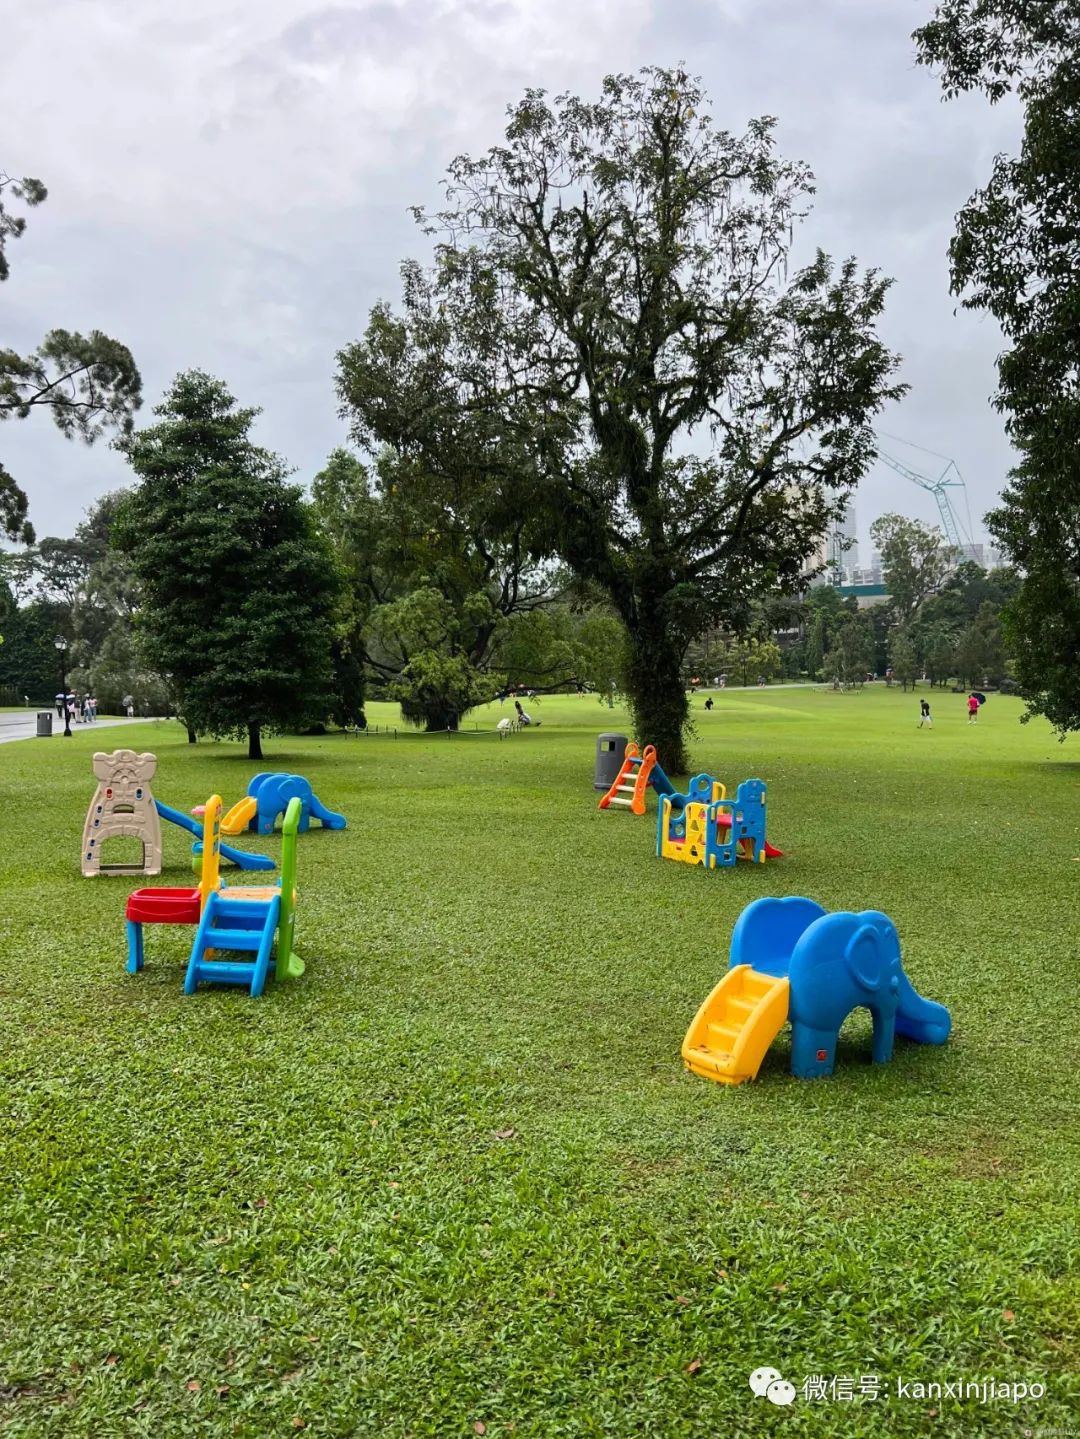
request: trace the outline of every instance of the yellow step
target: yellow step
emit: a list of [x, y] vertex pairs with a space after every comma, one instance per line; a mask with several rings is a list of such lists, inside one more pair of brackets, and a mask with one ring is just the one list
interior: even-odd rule
[[736, 1040], [738, 1036], [740, 1027], [739, 1025], [714, 1022], [709, 1022], [706, 1027], [707, 1033], [711, 1036], [722, 1039]]
[[690, 1026], [682, 1047], [682, 1057], [690, 1071], [719, 1082], [736, 1084], [755, 1077], [769, 1045], [787, 1019], [789, 995], [788, 979], [761, 974], [745, 964], [729, 970], [704, 1001]]

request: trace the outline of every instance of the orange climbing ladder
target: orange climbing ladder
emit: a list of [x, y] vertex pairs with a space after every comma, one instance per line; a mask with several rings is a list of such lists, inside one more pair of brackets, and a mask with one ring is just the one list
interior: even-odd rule
[[635, 815], [644, 815], [646, 811], [646, 793], [656, 762], [656, 751], [654, 746], [648, 744], [642, 752], [636, 743], [630, 741], [627, 745], [623, 762], [618, 774], [609, 791], [600, 799], [598, 808], [605, 809], [613, 806], [629, 808]]
[[682, 1047], [682, 1056], [686, 1067], [696, 1074], [722, 1083], [734, 1085], [755, 1078], [767, 1049], [788, 1018], [789, 980], [755, 971], [750, 965], [738, 965], [729, 969], [701, 1006], [690, 1026]]

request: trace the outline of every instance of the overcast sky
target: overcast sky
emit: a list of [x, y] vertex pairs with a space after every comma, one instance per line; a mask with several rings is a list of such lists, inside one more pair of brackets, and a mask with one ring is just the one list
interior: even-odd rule
[[[360, 334], [373, 301], [398, 295], [398, 261], [426, 251], [405, 207], [437, 200], [439, 175], [455, 152], [484, 149], [500, 137], [505, 107], [529, 85], [595, 96], [605, 72], [681, 62], [704, 79], [717, 125], [735, 129], [757, 114], [776, 114], [781, 153], [812, 165], [819, 192], [803, 238], [896, 277], [883, 334], [903, 355], [910, 396], [883, 419], [882, 429], [955, 459], [968, 484], [976, 535], [1011, 462], [998, 415], [988, 406], [1000, 336], [992, 321], [958, 312], [948, 289], [946, 250], [955, 211], [988, 173], [993, 153], [1016, 147], [1016, 112], [974, 98], [942, 105], [934, 76], [914, 65], [909, 34], [930, 13], [930, 0], [362, 0], [331, 5], [286, 0], [0, 0], [0, 168], [42, 178], [51, 193], [9, 252], [12, 276], [0, 291], [0, 345], [31, 350], [48, 328], [101, 329], [130, 346], [144, 378], [143, 424], [174, 373], [197, 365], [224, 378], [242, 402], [263, 407], [256, 435], [309, 478], [345, 435], [331, 387], [335, 352]], [[37, 533], [66, 533], [102, 491], [127, 483], [128, 471], [114, 451], [65, 442], [43, 414], [0, 430], [3, 461], [29, 492]], [[859, 532], [886, 508], [936, 521], [934, 499], [879, 466], [859, 487]]]

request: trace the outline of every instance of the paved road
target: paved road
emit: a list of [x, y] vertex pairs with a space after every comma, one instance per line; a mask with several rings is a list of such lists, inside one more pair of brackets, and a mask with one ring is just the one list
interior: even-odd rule
[[[36, 737], [36, 710], [20, 713], [0, 713], [0, 744], [17, 740]], [[72, 725], [73, 735], [85, 731], [96, 730], [127, 725], [151, 723], [152, 719], [134, 718], [105, 718], [96, 722], [93, 726]], [[53, 737], [63, 737], [63, 726], [57, 715], [53, 711]]]

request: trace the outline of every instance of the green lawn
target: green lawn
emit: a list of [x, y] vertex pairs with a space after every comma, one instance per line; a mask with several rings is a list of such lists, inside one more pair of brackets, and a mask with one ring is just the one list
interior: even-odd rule
[[[713, 873], [654, 859], [654, 818], [597, 812], [591, 784], [595, 733], [627, 720], [587, 699], [535, 703], [543, 728], [500, 742], [490, 733], [500, 708], [476, 716], [484, 734], [271, 740], [264, 767], [301, 770], [350, 828], [301, 838], [298, 940], [308, 973], [255, 1002], [237, 989], [180, 994], [191, 930], [148, 929], [145, 973], [124, 971], [124, 879], [82, 880], [77, 861], [94, 747], [134, 744], [157, 751], [155, 794], [185, 810], [216, 789], [231, 803], [255, 768], [235, 745], [189, 745], [172, 724], [0, 749], [3, 1041], [0, 1045], [0, 1427], [13, 1436], [448, 1436], [1005, 1435], [1076, 1432], [1078, 1185], [1080, 763], [1039, 724], [1018, 725], [1019, 703], [994, 696], [971, 729], [960, 696], [935, 696], [936, 730], [916, 730], [917, 700], [874, 687], [853, 696], [792, 689], [724, 694], [710, 717], [697, 702], [696, 761], [730, 783], [758, 774], [770, 783], [770, 834], [785, 860]], [[887, 1067], [868, 1064], [869, 1019], [846, 1028], [833, 1079], [794, 1081], [779, 1040], [755, 1083], [732, 1090], [683, 1073], [678, 1050], [694, 1009], [725, 968], [731, 926], [745, 903], [768, 893], [806, 893], [830, 908], [883, 908], [896, 922], [915, 987], [952, 1007], [955, 1033], [943, 1050], [904, 1044]], [[1047, 1384], [1044, 1399], [1022, 1404], [907, 1398], [797, 1401], [783, 1410], [750, 1393], [748, 1373], [768, 1364], [799, 1386], [806, 1376]], [[187, 836], [166, 825], [166, 884], [188, 882]]]

